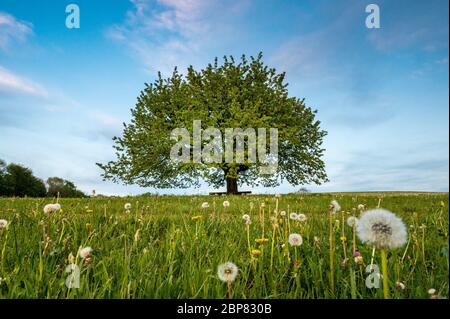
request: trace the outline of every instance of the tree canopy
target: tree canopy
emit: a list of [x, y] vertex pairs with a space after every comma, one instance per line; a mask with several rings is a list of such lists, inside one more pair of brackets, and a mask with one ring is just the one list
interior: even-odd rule
[[[232, 56], [224, 58], [222, 64], [216, 59], [204, 69], [196, 70], [191, 66], [187, 69], [186, 75], [181, 75], [175, 67], [171, 77], [163, 79], [159, 72], [158, 77], [152, 84], [146, 84], [137, 99], [136, 107], [131, 110], [132, 116], [131, 123], [124, 124], [123, 136], [114, 138], [117, 159], [104, 164], [96, 163], [103, 171], [102, 178], [127, 184], [137, 184], [144, 187], [169, 188], [182, 188], [198, 186], [202, 179], [215, 187], [222, 187], [226, 181], [228, 193], [237, 192], [237, 184], [272, 186], [278, 185], [283, 179], [294, 185], [315, 183], [320, 184], [327, 180], [321, 145], [326, 132], [320, 128], [320, 121], [316, 120], [316, 111], [306, 106], [303, 99], [289, 96], [284, 74], [264, 65], [261, 52], [256, 58], [252, 57], [248, 60], [244, 54], [238, 62]], [[224, 136], [227, 128], [276, 128], [278, 132], [278, 159], [276, 171], [271, 174], [260, 174], [261, 163], [248, 161], [248, 155], [243, 163], [239, 161], [214, 163], [189, 161], [188, 163], [173, 161], [170, 156], [171, 150], [175, 142], [171, 137], [171, 132], [178, 128], [184, 128], [192, 133], [194, 129], [194, 121], [201, 121], [201, 129], [216, 128]], [[195, 146], [192, 138], [186, 141], [192, 159]], [[202, 148], [210, 142], [207, 138], [201, 142]], [[248, 138], [244, 142], [248, 149], [250, 142]]]
[[13, 196], [22, 197], [26, 196], [31, 197], [57, 197], [59, 192], [59, 197], [85, 197], [86, 195], [77, 189], [75, 185], [71, 182], [57, 177], [49, 178], [47, 181], [47, 185], [39, 178], [33, 175], [32, 170], [21, 165], [13, 163], [7, 165], [6, 162], [0, 159], [0, 196], [5, 196], [9, 197]]

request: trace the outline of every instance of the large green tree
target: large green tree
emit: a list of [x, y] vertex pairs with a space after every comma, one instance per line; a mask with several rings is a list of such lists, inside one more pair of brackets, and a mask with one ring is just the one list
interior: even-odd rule
[[[152, 84], [146, 84], [139, 96], [135, 107], [132, 111], [132, 122], [124, 125], [123, 137], [114, 137], [117, 160], [104, 164], [97, 163], [103, 170], [102, 176], [115, 182], [121, 181], [127, 184], [137, 184], [144, 187], [169, 188], [184, 188], [192, 186], [199, 186], [199, 181], [203, 179], [215, 187], [221, 187], [226, 183], [228, 193], [236, 193], [239, 185], [244, 184], [251, 185], [276, 186], [284, 179], [293, 185], [316, 183], [320, 184], [327, 180], [322, 156], [324, 151], [321, 147], [323, 138], [327, 133], [320, 128], [320, 123], [315, 117], [316, 111], [306, 106], [303, 99], [289, 96], [284, 74], [264, 65], [261, 52], [257, 57], [248, 59], [243, 55], [239, 61], [235, 61], [233, 57], [224, 57], [223, 63], [219, 64], [218, 59], [201, 70], [195, 70], [191, 65], [187, 70], [185, 77], [175, 69], [171, 77], [163, 79], [159, 73], [156, 81]], [[217, 128], [224, 137], [226, 128], [278, 128], [278, 166], [273, 174], [261, 174], [261, 163], [247, 160], [248, 154], [245, 161], [213, 163], [191, 161], [187, 163], [171, 161], [170, 152], [175, 142], [170, 136], [173, 129], [185, 128], [192, 134], [194, 127], [194, 120], [200, 120], [202, 129]], [[187, 143], [193, 159], [194, 144], [191, 138]], [[251, 140], [244, 140], [247, 150]], [[202, 147], [210, 141], [204, 139]]]

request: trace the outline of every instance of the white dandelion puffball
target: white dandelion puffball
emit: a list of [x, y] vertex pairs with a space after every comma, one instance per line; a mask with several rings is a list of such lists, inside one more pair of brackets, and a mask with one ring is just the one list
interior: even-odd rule
[[347, 221], [347, 225], [351, 227], [354, 227], [355, 225], [355, 228], [358, 222], [358, 218], [353, 216], [352, 216], [348, 218]]
[[92, 254], [93, 249], [91, 247], [87, 246], [88, 247], [81, 248], [79, 251], [79, 253], [80, 257], [84, 259], [88, 257]]
[[44, 209], [44, 213], [49, 214], [57, 211], [61, 209], [61, 205], [57, 203], [58, 204], [49, 204], [45, 205]]
[[8, 225], [8, 224], [7, 220], [1, 219], [0, 220], [0, 230], [2, 229], [6, 229]]
[[207, 202], [203, 202], [201, 206], [203, 209], [209, 208], [209, 203]]
[[250, 216], [248, 214], [244, 214], [243, 216], [242, 214], [242, 219], [245, 221], [250, 220]]
[[359, 211], [360, 210], [361, 211], [365, 209], [365, 206], [363, 204], [359, 204], [357, 207]]
[[233, 282], [236, 278], [238, 274], [238, 268], [234, 263], [230, 262], [226, 262], [226, 263], [219, 265], [217, 274], [220, 280], [228, 283]]
[[331, 205], [331, 209], [332, 213], [335, 213], [340, 211], [341, 210], [341, 206], [339, 204], [336, 200], [332, 200], [330, 204]]
[[294, 234], [290, 234], [289, 237], [288, 241], [291, 246], [298, 246], [302, 245], [303, 241], [302, 236], [298, 234], [292, 233]]
[[124, 209], [126, 210], [130, 210], [132, 206], [131, 203], [127, 203], [124, 205]]
[[436, 294], [436, 289], [432, 288], [431, 287], [428, 291], [428, 294], [432, 295]]
[[290, 219], [293, 220], [298, 220], [298, 214], [293, 212], [294, 213], [290, 213]]
[[225, 207], [225, 208], [230, 206], [230, 202], [228, 201], [224, 201], [223, 203], [223, 207]]
[[280, 212], [280, 216], [284, 216], [282, 217], [286, 216], [286, 210], [285, 212], [284, 210]]
[[264, 202], [262, 202], [260, 207], [262, 208], [266, 208], [264, 207], [266, 206]]
[[405, 244], [407, 237], [407, 230], [402, 220], [390, 211], [378, 208], [367, 211], [362, 215], [357, 224], [357, 235], [362, 242], [379, 248], [386, 248], [391, 249], [400, 247]]
[[306, 215], [304, 214], [298, 214], [297, 219], [297, 220], [301, 222], [305, 222], [307, 219]]

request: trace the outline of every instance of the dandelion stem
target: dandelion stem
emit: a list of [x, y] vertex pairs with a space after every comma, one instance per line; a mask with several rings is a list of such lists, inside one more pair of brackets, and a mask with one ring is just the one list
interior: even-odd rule
[[389, 299], [389, 295], [388, 278], [387, 263], [387, 259], [385, 249], [381, 249], [382, 268], [383, 282], [383, 287], [384, 299]]
[[332, 214], [330, 211], [329, 216], [329, 227], [330, 233], [329, 242], [330, 264], [330, 287], [333, 294], [334, 294], [334, 256], [333, 237], [333, 233]]

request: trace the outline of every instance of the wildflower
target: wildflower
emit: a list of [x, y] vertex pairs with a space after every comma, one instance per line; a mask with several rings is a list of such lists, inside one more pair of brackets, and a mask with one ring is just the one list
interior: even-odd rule
[[265, 207], [265, 203], [263, 201], [261, 204], [261, 208], [264, 208]]
[[200, 215], [194, 215], [196, 216], [192, 216], [191, 219], [193, 221], [199, 221], [197, 220], [201, 219], [202, 216]]
[[340, 239], [342, 242], [346, 242], [347, 240], [346, 236], [341, 236]]
[[250, 216], [248, 214], [244, 214], [242, 217], [243, 220], [246, 221], [250, 220]]
[[353, 257], [357, 257], [362, 255], [361, 254], [359, 250], [357, 248], [353, 254]]
[[8, 222], [6, 220], [2, 219], [0, 219], [0, 230], [2, 229], [6, 229], [8, 225]]
[[124, 205], [124, 209], [127, 211], [131, 210], [132, 205], [130, 204], [132, 203], [127, 203]]
[[93, 210], [92, 209], [88, 209], [87, 208], [86, 213], [93, 213]]
[[229, 283], [233, 282], [236, 278], [238, 274], [238, 268], [234, 263], [230, 262], [226, 262], [226, 263], [219, 265], [217, 274], [220, 280], [224, 282]]
[[286, 217], [286, 213], [283, 209], [283, 211], [280, 211], [280, 216], [284, 217], [285, 215]]
[[224, 201], [223, 203], [223, 207], [227, 208], [228, 207], [230, 206], [230, 202], [228, 201]]
[[363, 265], [364, 263], [363, 257], [362, 256], [358, 256], [354, 258], [354, 260], [357, 265]]
[[357, 232], [358, 236], [362, 242], [372, 245], [378, 248], [397, 248], [402, 246], [405, 244], [407, 235], [405, 226], [401, 219], [391, 212], [383, 209], [373, 209], [363, 214], [357, 225]]
[[297, 216], [297, 220], [301, 222], [305, 222], [307, 219], [306, 215], [302, 214], [298, 214]]
[[336, 200], [332, 200], [330, 204], [330, 209], [332, 213], [335, 213], [340, 211], [341, 210], [341, 206], [339, 204]]
[[298, 220], [298, 214], [293, 212], [294, 213], [290, 213], [290, 219], [293, 220]]
[[258, 249], [255, 249], [251, 250], [251, 252], [252, 256], [256, 257], [260, 256], [262, 252], [260, 252], [262, 251]]
[[275, 198], [280, 199], [281, 198], [281, 194], [277, 194], [276, 193]]
[[358, 210], [363, 211], [365, 208], [366, 207], [362, 204], [359, 204], [357, 207]]
[[348, 218], [347, 221], [347, 225], [351, 227], [355, 227], [356, 226], [358, 222], [358, 218], [353, 216], [352, 216]]
[[397, 290], [402, 291], [406, 289], [404, 288], [406, 288], [404, 283], [402, 282], [397, 281], [395, 287], [396, 285]]
[[61, 209], [61, 205], [57, 203], [55, 204], [47, 204], [44, 208], [44, 213], [49, 214], [55, 212], [56, 212]]
[[268, 238], [258, 238], [254, 240], [256, 241], [255, 242], [259, 244], [263, 244], [268, 242]]
[[298, 246], [302, 245], [303, 242], [302, 237], [301, 235], [293, 233], [294, 234], [290, 234], [289, 237], [288, 241], [291, 246]]
[[440, 201], [440, 207], [444, 208], [445, 206], [445, 202], [444, 201]]
[[207, 202], [203, 202], [201, 206], [203, 209], [209, 208], [209, 203]]
[[87, 246], [87, 247], [82, 248], [79, 250], [79, 254], [81, 258], [85, 259], [89, 257], [91, 257], [91, 256], [93, 249], [91, 247]]

